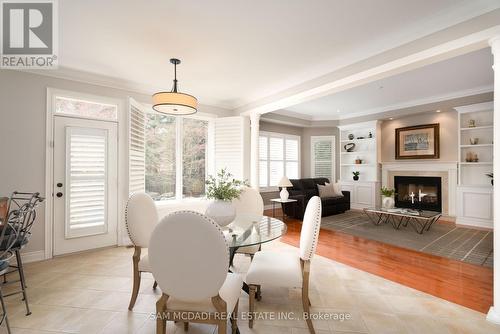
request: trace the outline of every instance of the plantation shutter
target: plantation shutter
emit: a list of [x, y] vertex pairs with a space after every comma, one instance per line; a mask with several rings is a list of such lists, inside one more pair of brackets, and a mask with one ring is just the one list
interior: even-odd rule
[[333, 182], [335, 181], [334, 172], [335, 165], [334, 160], [335, 154], [334, 150], [335, 146], [335, 138], [330, 136], [311, 136], [311, 148], [312, 162], [311, 171], [312, 177], [323, 177], [328, 179]]
[[214, 142], [215, 159], [215, 172], [219, 172], [222, 168], [226, 168], [228, 172], [232, 174], [237, 179], [248, 179], [249, 175], [249, 171], [247, 165], [249, 165], [249, 160], [247, 154], [249, 151], [249, 123], [241, 116], [232, 117], [216, 118], [215, 121]]
[[69, 210], [66, 211], [66, 219], [67, 223], [65, 236], [68, 238], [95, 233], [104, 233], [106, 228], [107, 178], [107, 139], [108, 134], [105, 130], [99, 129], [88, 129], [68, 127], [66, 135], [67, 175], [68, 183], [67, 188]]
[[131, 194], [135, 192], [145, 192], [145, 114], [141, 109], [140, 104], [131, 99], [130, 103], [129, 122], [129, 193]]

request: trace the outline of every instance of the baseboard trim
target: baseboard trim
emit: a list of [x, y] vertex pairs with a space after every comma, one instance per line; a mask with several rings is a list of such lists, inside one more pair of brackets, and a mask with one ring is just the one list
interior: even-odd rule
[[25, 263], [36, 262], [45, 260], [45, 251], [43, 250], [40, 251], [26, 252], [21, 253], [21, 257], [24, 264]]
[[491, 306], [487, 314], [486, 319], [488, 321], [500, 325], [500, 315], [495, 309], [493, 306]]
[[493, 228], [493, 223], [492, 221], [476, 219], [469, 218], [457, 217], [455, 223], [460, 226], [482, 228], [492, 230]]

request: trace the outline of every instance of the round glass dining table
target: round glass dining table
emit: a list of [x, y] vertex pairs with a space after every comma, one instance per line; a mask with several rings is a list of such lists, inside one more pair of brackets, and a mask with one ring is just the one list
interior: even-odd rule
[[230, 251], [230, 265], [232, 265], [235, 252], [238, 248], [248, 246], [259, 245], [276, 239], [285, 234], [287, 230], [287, 226], [280, 220], [272, 217], [260, 215], [243, 214], [236, 216], [235, 220], [223, 229], [224, 234], [228, 243]]

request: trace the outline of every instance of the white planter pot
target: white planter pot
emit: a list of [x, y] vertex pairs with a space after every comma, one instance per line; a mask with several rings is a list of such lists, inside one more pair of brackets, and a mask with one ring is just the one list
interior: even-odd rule
[[235, 219], [236, 215], [236, 211], [232, 203], [228, 201], [215, 200], [211, 201], [206, 210], [205, 214], [212, 219], [221, 226], [225, 226], [231, 223]]
[[395, 201], [393, 197], [392, 196], [390, 197], [383, 196], [382, 199], [382, 207], [387, 209], [391, 209], [395, 207]]

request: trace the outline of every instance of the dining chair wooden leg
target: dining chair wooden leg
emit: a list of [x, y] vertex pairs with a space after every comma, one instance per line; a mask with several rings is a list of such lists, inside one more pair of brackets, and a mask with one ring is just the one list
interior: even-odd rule
[[139, 263], [140, 259], [141, 249], [140, 247], [135, 247], [135, 249], [133, 257], [133, 286], [132, 293], [128, 309], [132, 310], [134, 306], [139, 292], [141, 280], [141, 274], [139, 270]]
[[308, 314], [306, 321], [310, 334], [315, 334], [315, 332], [310, 315], [310, 311], [309, 288], [309, 278], [310, 262], [308, 261], [303, 261], [302, 264], [303, 275], [302, 292], [302, 301], [304, 312]]
[[[225, 301], [219, 296], [221, 295], [216, 295], [218, 296], [212, 297], [212, 303], [219, 314], [219, 315], [226, 314], [227, 310], [227, 305]], [[222, 320], [218, 321], [218, 334], [226, 334], [227, 332], [227, 318], [225, 318], [221, 316]]]
[[262, 297], [261, 290], [261, 285], [259, 285], [257, 286], [256, 295], [256, 299], [257, 301], [261, 301]]
[[162, 295], [156, 304], [156, 317], [157, 315], [156, 324], [156, 334], [166, 334], [166, 315], [165, 315], [168, 296], [164, 294], [162, 294]]
[[188, 331], [189, 329], [189, 322], [184, 322], [184, 331]]
[[249, 328], [253, 328], [254, 313], [255, 305], [255, 299], [257, 287], [256, 285], [249, 285]]
[[237, 322], [238, 314], [238, 310], [239, 300], [236, 304], [231, 316], [231, 322], [232, 334], [236, 334], [238, 330]]
[[157, 290], [156, 289], [158, 285], [156, 279], [153, 284], [153, 290]]

